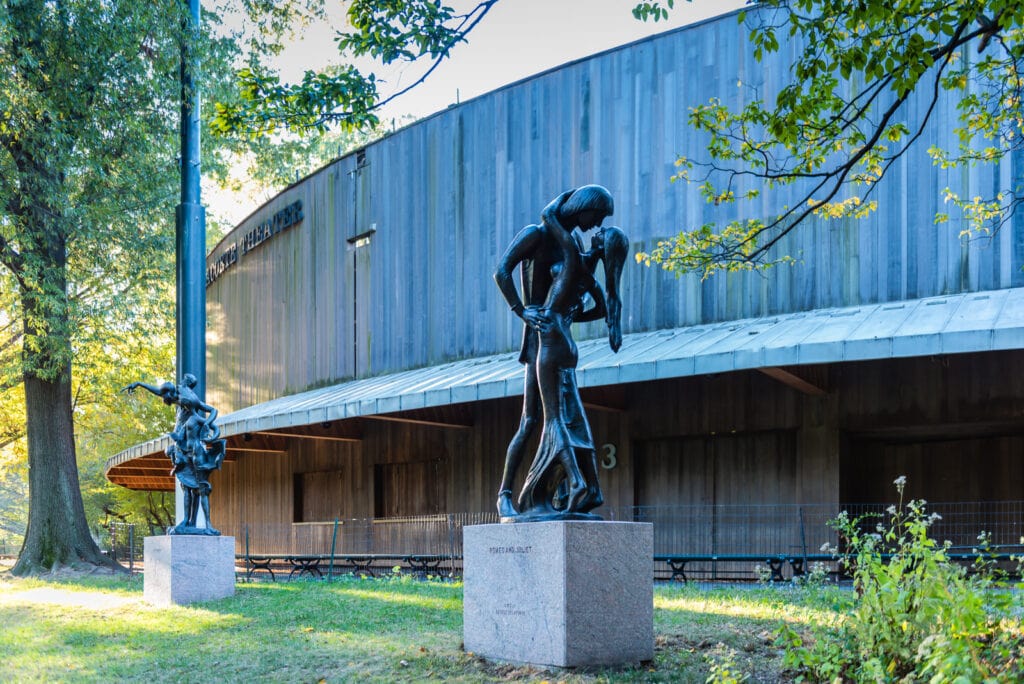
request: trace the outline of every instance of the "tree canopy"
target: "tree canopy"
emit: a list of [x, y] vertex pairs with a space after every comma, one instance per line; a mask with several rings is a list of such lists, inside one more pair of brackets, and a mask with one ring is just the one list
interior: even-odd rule
[[[690, 110], [689, 125], [710, 135], [706, 158], [678, 158], [676, 179], [698, 183], [706, 200], [718, 204], [757, 197], [762, 189], [795, 184], [798, 198], [769, 216], [750, 217], [721, 226], [710, 224], [686, 230], [637, 259], [679, 272], [696, 271], [706, 276], [721, 270], [760, 268], [792, 259], [771, 250], [781, 238], [810, 217], [863, 217], [877, 208], [872, 192], [898, 159], [915, 145], [929, 145], [925, 130], [943, 96], [957, 102], [956, 149], [928, 148], [934, 163], [947, 169], [1000, 161], [1024, 145], [1024, 110], [1021, 98], [1024, 81], [1024, 4], [1016, 0], [858, 0], [762, 0], [739, 18], [748, 24], [755, 60], [780, 49], [780, 38], [796, 45], [789, 81], [772, 99], [754, 99], [735, 111], [716, 99]], [[971, 231], [993, 232], [1012, 215], [1024, 197], [1024, 190], [1011, 184], [984, 196], [961, 197], [947, 188], [943, 198], [962, 212]], [[916, 93], [926, 104], [913, 112], [903, 105]], [[666, 9], [653, 2], [650, 12]]]
[[[25, 423], [3, 422], [4, 441], [24, 439], [27, 448], [29, 510], [24, 545], [15, 572], [33, 572], [63, 565], [106, 563], [93, 542], [85, 519], [76, 462], [74, 422], [99, 405], [110, 411], [113, 376], [131, 373], [139, 356], [129, 346], [173, 331], [173, 308], [167, 300], [173, 278], [173, 212], [178, 190], [177, 135], [180, 51], [185, 39], [182, 3], [153, 3], [26, 0], [0, 5], [0, 221], [0, 398]], [[234, 49], [230, 41], [205, 37], [203, 55], [208, 64], [229, 60]]]
[[[348, 130], [372, 128], [380, 124], [376, 113], [379, 108], [422, 83], [487, 14], [499, 0], [482, 0], [463, 13], [437, 0], [352, 0], [345, 12], [350, 31], [338, 31], [336, 40], [342, 62], [320, 71], [307, 70], [299, 84], [282, 84], [279, 75], [266, 62], [267, 51], [254, 50], [250, 54], [249, 63], [237, 72], [240, 96], [235, 102], [218, 102], [211, 129], [220, 134], [241, 134], [258, 137], [286, 129], [294, 132], [325, 131], [333, 125]], [[367, 56], [386, 64], [429, 60], [431, 65], [416, 81], [384, 99], [380, 97], [376, 75], [361, 70], [350, 61]]]
[[[180, 2], [155, 3], [27, 0], [0, 4], [0, 206], [0, 541], [26, 536], [17, 572], [32, 572], [69, 564], [105, 562], [93, 543], [90, 527], [108, 516], [161, 526], [173, 513], [173, 501], [119, 489], [105, 481], [103, 466], [110, 454], [166, 430], [173, 417], [161, 404], [128, 401], [116, 391], [135, 378], [174, 378], [174, 212], [179, 190], [178, 136], [181, 51], [186, 45], [200, 56], [200, 82], [206, 113], [212, 100], [232, 101], [236, 94], [231, 76], [243, 49], [274, 53], [289, 27], [316, 13], [319, 2], [247, 0], [210, 4], [200, 36], [183, 31], [186, 7]], [[208, 137], [203, 165], [222, 181], [241, 160], [257, 183], [281, 185], [354, 141], [337, 135], [287, 141], [266, 138], [253, 142]]]

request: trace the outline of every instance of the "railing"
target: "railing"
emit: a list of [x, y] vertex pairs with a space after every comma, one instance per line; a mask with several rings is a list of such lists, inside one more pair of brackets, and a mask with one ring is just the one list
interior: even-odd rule
[[148, 533], [136, 529], [136, 525], [132, 523], [112, 522], [106, 528], [108, 536], [105, 546], [107, 552], [113, 560], [128, 568], [130, 572], [141, 572], [143, 567], [143, 553], [144, 537]]
[[[637, 507], [604, 507], [598, 511], [605, 519], [650, 522], [654, 524], [654, 556], [706, 557], [687, 563], [685, 573], [690, 578], [751, 580], [759, 576], [765, 564], [760, 559], [821, 559], [823, 544], [836, 549], [841, 541], [828, 523], [844, 510], [854, 519], [871, 513], [882, 517], [865, 520], [870, 527], [888, 520], [887, 504], [859, 504], [781, 505], [696, 505]], [[389, 557], [414, 555], [445, 558], [439, 569], [443, 574], [460, 574], [464, 526], [498, 522], [497, 513], [481, 512], [377, 519], [349, 519], [326, 522], [267, 525], [243, 525], [236, 535], [237, 555], [304, 554], [334, 557], [357, 555]], [[941, 516], [931, 528], [933, 538], [967, 550], [977, 546], [979, 533], [986, 532], [992, 546], [1019, 546], [1024, 535], [1024, 501], [928, 503], [927, 511]], [[105, 545], [112, 557], [135, 573], [142, 569], [144, 535], [133, 524], [113, 523], [106, 529], [109, 535]], [[666, 561], [654, 563], [654, 576], [665, 580], [677, 574]], [[16, 555], [21, 547], [0, 539], [0, 555]], [[834, 561], [824, 564], [833, 574], [839, 569]], [[785, 568], [785, 578], [792, 577], [793, 567]]]
[[496, 513], [455, 513], [437, 515], [374, 519], [346, 519], [323, 523], [243, 525], [242, 532], [236, 540], [236, 553], [243, 556], [305, 554], [343, 557], [349, 555], [390, 557], [415, 555], [420, 556], [441, 557], [446, 560], [438, 569], [449, 575], [461, 572], [462, 544], [462, 528], [467, 525], [499, 522]]
[[[869, 513], [883, 515], [882, 519], [870, 518], [866, 525], [887, 520], [887, 504], [699, 505], [638, 507], [604, 507], [598, 511], [605, 519], [650, 522], [654, 524], [654, 556], [714, 557], [687, 564], [686, 575], [691, 578], [752, 580], [764, 572], [767, 559], [821, 560], [824, 543], [833, 549], [841, 545], [837, 533], [827, 524], [843, 510], [855, 518]], [[461, 572], [463, 526], [497, 522], [497, 514], [486, 512], [379, 519], [356, 519], [317, 523], [270, 525], [245, 525], [238, 541], [237, 554], [316, 554], [340, 556], [345, 554], [442, 556], [450, 560], [444, 569], [451, 574]], [[933, 537], [967, 550], [977, 545], [978, 533], [987, 532], [993, 545], [1018, 545], [1024, 533], [1024, 501], [964, 502], [927, 504], [927, 511], [942, 516], [932, 527]], [[664, 579], [674, 576], [673, 568], [665, 562], [656, 562], [653, 576]], [[793, 576], [794, 568], [790, 563], [783, 571], [787, 579]], [[825, 563], [827, 571], [838, 572], [835, 561]]]
[[[714, 579], [752, 579], [764, 572], [764, 563], [755, 558], [793, 558], [802, 560], [805, 571], [808, 557], [823, 563], [829, 572], [835, 573], [839, 570], [837, 562], [820, 560], [826, 549], [841, 548], [841, 540], [829, 524], [843, 510], [853, 519], [862, 518], [871, 532], [878, 523], [889, 524], [888, 504], [849, 504], [781, 505], [752, 505], [629, 507], [608, 510], [605, 514], [609, 519], [654, 522], [655, 556], [714, 556], [719, 559], [692, 563], [686, 570], [687, 576]], [[926, 504], [926, 511], [941, 516], [931, 527], [931, 536], [936, 540], [949, 542], [955, 547], [968, 550], [978, 545], [978, 534], [986, 532], [993, 546], [1018, 546], [1024, 533], [1024, 501], [997, 502], [943, 502]], [[655, 572], [658, 577], [673, 576], [672, 567], [656, 564]], [[745, 559], [735, 561], [729, 559], [738, 555]]]
[[22, 543], [21, 540], [9, 539], [11, 538], [0, 538], [0, 558], [10, 558], [16, 556], [20, 551]]

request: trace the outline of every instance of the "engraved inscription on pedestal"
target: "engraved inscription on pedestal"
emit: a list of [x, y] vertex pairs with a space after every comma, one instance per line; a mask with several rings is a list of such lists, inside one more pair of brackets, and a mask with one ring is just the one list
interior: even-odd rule
[[653, 581], [652, 577], [653, 529], [649, 523], [554, 521], [519, 525], [484, 525], [464, 528], [464, 640], [466, 650], [495, 660], [557, 666], [605, 665], [643, 661], [653, 658]]

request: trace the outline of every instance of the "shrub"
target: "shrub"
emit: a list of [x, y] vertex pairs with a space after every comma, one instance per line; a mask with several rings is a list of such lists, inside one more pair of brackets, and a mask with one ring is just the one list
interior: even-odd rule
[[1021, 598], [980, 554], [972, 575], [948, 557], [948, 544], [939, 544], [927, 534], [938, 514], [927, 514], [924, 500], [903, 501], [905, 478], [895, 480], [900, 502], [883, 514], [852, 519], [844, 512], [831, 523], [845, 541], [845, 548], [836, 557], [852, 577], [857, 598], [838, 623], [806, 639], [790, 627], [781, 628], [778, 643], [786, 648], [785, 666], [799, 672], [799, 680], [891, 682], [908, 681], [957, 682], [1021, 681], [1024, 667], [1024, 639], [1021, 622]]
[[750, 679], [750, 675], [740, 671], [736, 663], [737, 652], [723, 644], [719, 643], [714, 651], [704, 656], [709, 666], [709, 674], [704, 684], [742, 684]]

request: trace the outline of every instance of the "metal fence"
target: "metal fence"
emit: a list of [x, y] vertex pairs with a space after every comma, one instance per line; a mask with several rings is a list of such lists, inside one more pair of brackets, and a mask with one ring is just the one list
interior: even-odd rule
[[[780, 557], [803, 559], [816, 556], [841, 547], [841, 540], [829, 523], [844, 510], [852, 519], [862, 519], [866, 531], [874, 531], [877, 524], [889, 524], [888, 504], [833, 504], [795, 505], [748, 505], [625, 507], [606, 511], [607, 518], [654, 523], [655, 556], [715, 556], [719, 559], [691, 563], [686, 570], [687, 576], [714, 579], [754, 579], [764, 572], [763, 558]], [[956, 549], [968, 552], [978, 545], [979, 534], [986, 533], [992, 546], [1019, 546], [1024, 535], [1024, 501], [998, 502], [943, 502], [926, 504], [926, 511], [941, 516], [931, 526], [931, 537], [940, 542], [949, 541]], [[672, 569], [666, 563], [656, 564], [655, 576], [672, 577]], [[838, 573], [837, 562], [823, 562], [827, 571]], [[792, 577], [793, 567], [785, 568], [786, 578]]]
[[143, 572], [143, 551], [144, 537], [149, 532], [141, 531], [147, 528], [137, 528], [133, 523], [111, 522], [106, 529], [108, 536], [104, 545], [106, 551], [113, 560], [128, 568], [130, 572]]
[[6, 556], [15, 555], [20, 549], [21, 545], [20, 541], [16, 543], [8, 539], [4, 538], [0, 540], [0, 556]]
[[[688, 578], [751, 580], [759, 576], [763, 558], [801, 558], [821, 556], [824, 544], [835, 550], [842, 542], [828, 523], [844, 510], [853, 518], [863, 517], [868, 530], [888, 520], [887, 504], [781, 505], [696, 505], [636, 507], [604, 507], [599, 511], [605, 519], [654, 523], [654, 556], [715, 557], [692, 561], [685, 567]], [[319, 523], [263, 525], [244, 525], [235, 542], [238, 555], [297, 554], [340, 556], [351, 554], [390, 556], [438, 556], [447, 559], [442, 569], [451, 574], [461, 572], [463, 530], [464, 526], [498, 522], [497, 513], [483, 512], [373, 519], [350, 519]], [[978, 534], [986, 533], [992, 546], [1020, 546], [1024, 533], [1024, 501], [954, 502], [928, 503], [927, 511], [941, 516], [931, 527], [932, 538], [968, 551], [978, 545]], [[110, 523], [104, 545], [112, 558], [134, 572], [143, 571], [143, 538], [147, 533], [130, 523]], [[673, 568], [666, 562], [655, 562], [654, 577], [666, 579], [673, 576]], [[0, 555], [17, 554], [14, 544], [0, 539]], [[838, 570], [836, 562], [826, 562], [826, 569], [834, 573]], [[792, 577], [793, 567], [786, 567], [785, 577]]]
[[497, 513], [458, 513], [390, 518], [341, 519], [327, 523], [277, 524], [243, 525], [242, 534], [236, 540], [236, 550], [240, 555], [289, 554], [305, 554], [339, 556], [350, 555], [405, 556], [411, 555], [444, 557], [447, 561], [442, 568], [451, 574], [461, 571], [463, 526], [498, 522]]
[[[714, 556], [715, 560], [694, 561], [687, 566], [686, 575], [691, 578], [751, 580], [760, 576], [766, 558], [821, 556], [824, 543], [836, 549], [842, 541], [828, 523], [844, 510], [853, 518], [864, 516], [872, 531], [880, 516], [887, 520], [887, 504], [849, 504], [795, 505], [698, 505], [638, 507], [604, 507], [598, 511], [605, 519], [650, 522], [654, 525], [654, 556]], [[460, 513], [396, 518], [339, 520], [327, 523], [246, 525], [236, 547], [239, 554], [355, 554], [444, 556], [451, 559], [450, 572], [458, 572], [461, 568], [463, 526], [498, 522], [496, 513]], [[987, 532], [993, 545], [1019, 545], [1024, 534], [1024, 501], [960, 502], [927, 504], [927, 511], [942, 516], [932, 527], [932, 537], [966, 550], [976, 547], [979, 533]], [[665, 562], [654, 563], [654, 577], [665, 579], [673, 576], [673, 569]], [[835, 573], [838, 569], [836, 562], [828, 562], [825, 569]], [[792, 577], [793, 567], [784, 569], [786, 579]]]

